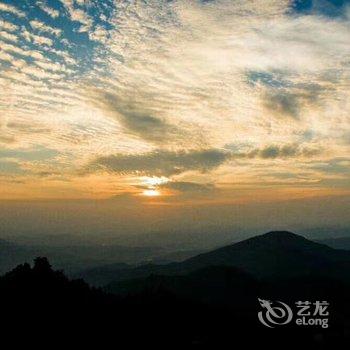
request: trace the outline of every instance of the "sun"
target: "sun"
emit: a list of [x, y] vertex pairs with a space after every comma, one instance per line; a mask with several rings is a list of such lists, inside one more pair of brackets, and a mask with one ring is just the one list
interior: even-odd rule
[[144, 190], [143, 193], [144, 196], [152, 197], [159, 196], [161, 194], [158, 190], [152, 189], [146, 189], [148, 190]]
[[141, 180], [143, 184], [151, 187], [164, 184], [170, 181], [168, 178], [163, 176], [159, 177], [154, 176], [152, 177], [142, 177]]

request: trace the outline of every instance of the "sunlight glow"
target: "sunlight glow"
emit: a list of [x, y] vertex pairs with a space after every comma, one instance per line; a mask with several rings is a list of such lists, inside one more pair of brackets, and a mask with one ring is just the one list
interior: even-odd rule
[[143, 193], [144, 196], [154, 197], [155, 196], [159, 196], [161, 194], [158, 190], [152, 189], [146, 189], [148, 190], [144, 190]]
[[150, 186], [154, 186], [164, 184], [170, 181], [167, 177], [163, 176], [159, 177], [154, 176], [152, 177], [142, 177], [142, 179], [141, 179], [144, 184]]

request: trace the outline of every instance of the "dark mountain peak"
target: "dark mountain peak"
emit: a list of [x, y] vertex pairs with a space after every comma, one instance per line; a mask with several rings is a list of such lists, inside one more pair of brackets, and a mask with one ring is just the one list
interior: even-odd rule
[[316, 243], [298, 234], [288, 231], [271, 231], [264, 234], [257, 236], [253, 237], [253, 239], [257, 239], [262, 240], [280, 242], [298, 242], [303, 244], [307, 243], [314, 244]]
[[270, 231], [262, 235], [260, 236], [262, 237], [269, 238], [273, 238], [294, 239], [306, 239], [302, 236], [289, 231]]
[[250, 238], [232, 245], [230, 247], [237, 247], [241, 248], [243, 246], [266, 246], [278, 248], [285, 248], [289, 247], [300, 248], [311, 247], [315, 248], [323, 246], [300, 235], [287, 231], [270, 231], [270, 232]]
[[[250, 238], [189, 259], [183, 263], [187, 268], [196, 269], [206, 266], [222, 265], [233, 266], [251, 273], [256, 276], [277, 275], [304, 273], [307, 269], [312, 270], [334, 259], [335, 255], [340, 256], [338, 252], [327, 246], [309, 240], [302, 236], [286, 231], [273, 231]], [[346, 259], [350, 258], [348, 253]]]

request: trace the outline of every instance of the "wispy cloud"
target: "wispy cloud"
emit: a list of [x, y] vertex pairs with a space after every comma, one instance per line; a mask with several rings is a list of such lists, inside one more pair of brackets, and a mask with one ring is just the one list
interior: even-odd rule
[[223, 151], [213, 149], [211, 150], [197, 150], [177, 152], [165, 151], [157, 151], [144, 154], [130, 155], [120, 154], [103, 157], [98, 158], [89, 164], [88, 169], [93, 170], [103, 170], [123, 174], [133, 173], [137, 174], [164, 175], [171, 175], [180, 173], [191, 170], [206, 172], [218, 167], [230, 158], [230, 154]]
[[133, 154], [117, 154], [97, 158], [90, 163], [87, 168], [92, 171], [105, 171], [114, 172], [120, 174], [128, 174], [133, 173], [137, 174], [160, 175], [168, 176], [189, 171], [207, 172], [217, 168], [226, 162], [232, 160], [252, 159], [256, 158], [265, 159], [273, 159], [280, 158], [285, 159], [299, 157], [311, 158], [320, 154], [321, 150], [313, 148], [303, 147], [293, 144], [280, 146], [276, 145], [270, 145], [260, 149], [255, 149], [238, 152], [216, 149], [177, 151], [157, 150], [149, 153]]
[[14, 31], [18, 30], [18, 26], [10, 22], [2, 20], [0, 20], [0, 28], [1, 28], [7, 31]]
[[[196, 184], [240, 184], [258, 186], [262, 177], [267, 181], [285, 181], [285, 186], [294, 186], [288, 176], [274, 178], [274, 174], [290, 173], [294, 179], [323, 187], [334, 173], [322, 170], [319, 166], [331, 159], [340, 159], [349, 152], [350, 68], [350, 33], [348, 8], [334, 4], [321, 11], [316, 2], [307, 10], [288, 0], [236, 1], [227, 0], [205, 1], [196, 0], [152, 1], [111, 0], [103, 2], [64, 0], [46, 2], [29, 0], [15, 5], [0, 3], [0, 60], [1, 110], [0, 141], [6, 148], [32, 150], [39, 145], [55, 150], [61, 155], [52, 160], [49, 171], [53, 173], [64, 164], [65, 176], [73, 181], [84, 168], [89, 174], [76, 180], [77, 187], [95, 176], [117, 178], [121, 185], [130, 190], [129, 174], [165, 175], [170, 177], [169, 185], [196, 189]], [[39, 167], [29, 175], [47, 171], [42, 165], [26, 162], [26, 169]], [[331, 163], [342, 173], [347, 169]], [[104, 193], [113, 192], [113, 183]]]
[[135, 135], [143, 140], [147, 142], [167, 144], [172, 141], [180, 142], [181, 138], [183, 139], [187, 136], [186, 131], [171, 123], [164, 118], [158, 116], [158, 112], [151, 107], [152, 102], [146, 104], [144, 99], [138, 100], [136, 96], [122, 96], [104, 91], [99, 91], [93, 90], [92, 93], [94, 95], [93, 102], [99, 108], [108, 116], [119, 122], [124, 129], [125, 133]]
[[36, 20], [31, 20], [30, 23], [31, 27], [41, 32], [46, 32], [50, 34], [57, 35], [59, 36], [62, 32], [62, 30], [57, 28], [52, 27], [40, 21]]
[[80, 22], [81, 26], [79, 30], [80, 32], [84, 32], [88, 31], [91, 27], [92, 23], [92, 20], [87, 13], [87, 12], [80, 8], [76, 7], [73, 0], [60, 0], [67, 10], [70, 17], [72, 21]]
[[15, 15], [19, 17], [25, 17], [25, 13], [14, 6], [9, 4], [0, 3], [0, 11], [10, 13]]
[[187, 193], [208, 194], [214, 192], [216, 189], [214, 185], [209, 183], [183, 182], [185, 181], [176, 181], [174, 182], [170, 182], [163, 184], [160, 185], [159, 188], [163, 188], [172, 190], [177, 191], [181, 193]]
[[55, 19], [55, 18], [59, 17], [59, 11], [48, 6], [43, 2], [39, 2], [38, 5], [42, 10], [50, 16]]

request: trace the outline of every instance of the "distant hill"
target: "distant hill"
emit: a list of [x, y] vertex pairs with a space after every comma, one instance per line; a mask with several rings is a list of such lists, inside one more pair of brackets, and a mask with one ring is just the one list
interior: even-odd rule
[[10, 242], [5, 240], [0, 240], [0, 274], [2, 274], [17, 266], [17, 265], [26, 261], [31, 261], [33, 258], [33, 251], [29, 248], [16, 244]]
[[[151, 276], [145, 279], [117, 283], [114, 288], [124, 288], [128, 291], [134, 289], [131, 294], [119, 296], [91, 287], [82, 280], [70, 280], [63, 272], [53, 270], [45, 257], [35, 259], [34, 267], [27, 264], [20, 265], [0, 278], [0, 307], [2, 316], [6, 321], [2, 327], [2, 341], [7, 340], [16, 345], [24, 345], [53, 344], [63, 346], [70, 344], [82, 349], [94, 345], [98, 348], [108, 347], [112, 343], [121, 348], [133, 346], [155, 349], [167, 347], [186, 348], [211, 348], [218, 349], [251, 347], [256, 346], [256, 339], [262, 344], [268, 344], [270, 349], [297, 349], [301, 344], [308, 349], [344, 349], [349, 348], [350, 337], [348, 332], [350, 287], [328, 278], [313, 276], [303, 278], [279, 279], [275, 281], [261, 281], [234, 267], [216, 266], [203, 268], [181, 276]], [[272, 298], [268, 300], [282, 300], [290, 305], [298, 300], [327, 300], [331, 306], [329, 317], [330, 328], [296, 326], [292, 322], [272, 331], [258, 322], [257, 314], [261, 308], [258, 298]]]
[[[256, 295], [259, 295], [260, 283], [250, 275], [233, 267], [219, 266], [210, 266], [192, 272], [186, 275], [174, 275], [170, 276], [152, 275], [145, 278], [114, 282], [104, 288], [105, 291], [122, 296], [133, 295], [146, 292], [153, 293], [159, 290], [165, 290], [180, 297], [195, 300], [209, 304], [222, 304], [233, 306], [240, 306], [246, 301], [254, 302]], [[233, 298], [233, 296], [240, 298]]]
[[131, 264], [135, 264], [155, 259], [165, 253], [163, 249], [156, 247], [131, 247], [115, 245], [80, 244], [50, 245], [49, 242], [45, 245], [38, 245], [20, 244], [5, 240], [0, 240], [0, 274], [8, 271], [21, 263], [31, 261], [38, 256], [44, 256], [49, 258], [55, 269], [63, 269], [69, 276], [83, 269], [93, 268], [110, 264], [116, 264], [120, 267], [125, 267], [126, 263]]
[[335, 249], [337, 249], [350, 250], [350, 237], [341, 237], [337, 238], [331, 238], [319, 240], [316, 241], [322, 244], [325, 244]]
[[342, 250], [337, 250], [323, 244], [311, 241], [299, 235], [284, 231], [275, 231], [258, 236], [193, 257], [182, 262], [163, 265], [150, 264], [139, 266], [135, 268], [121, 268], [117, 266], [100, 267], [99, 269], [84, 271], [78, 276], [95, 285], [106, 285], [114, 281], [143, 278], [152, 275], [180, 275], [211, 266], [226, 266], [238, 268], [258, 278], [295, 277], [311, 273], [338, 278], [342, 280], [350, 281], [350, 252]]
[[163, 254], [155, 257], [151, 259], [151, 262], [155, 264], [166, 264], [174, 262], [180, 262], [186, 260], [190, 258], [198, 255], [209, 249], [204, 250], [204, 249], [200, 250], [198, 249], [196, 250], [178, 250]]
[[292, 276], [298, 276], [305, 273], [318, 272], [334, 272], [335, 266], [339, 267], [350, 263], [350, 252], [333, 249], [325, 245], [307, 239], [302, 236], [286, 231], [274, 231], [239, 242], [189, 259], [185, 262], [186, 268], [196, 269], [204, 266], [219, 265], [235, 266], [244, 270], [252, 274], [257, 277]]

